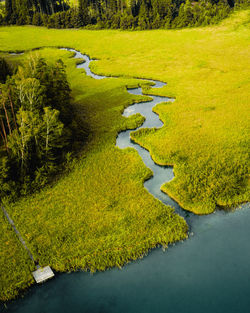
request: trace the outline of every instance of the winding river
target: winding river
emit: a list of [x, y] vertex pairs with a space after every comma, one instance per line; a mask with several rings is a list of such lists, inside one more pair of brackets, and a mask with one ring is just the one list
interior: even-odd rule
[[[147, 167], [151, 168], [154, 173], [153, 177], [145, 182], [145, 187], [152, 194], [166, 204], [173, 206], [179, 215], [184, 216], [194, 233], [188, 240], [171, 247], [165, 253], [160, 249], [155, 249], [147, 257], [125, 266], [122, 270], [114, 269], [92, 275], [84, 272], [80, 272], [65, 274], [57, 274], [56, 278], [40, 286], [33, 286], [23, 298], [8, 303], [6, 308], [1, 305], [0, 312], [45, 313], [69, 312], [76, 313], [189, 313], [250, 313], [250, 216], [249, 203], [232, 213], [227, 213], [223, 211], [217, 211], [213, 214], [206, 216], [198, 216], [184, 211], [171, 199], [165, 194], [160, 191], [160, 187], [165, 181], [173, 179], [173, 172], [171, 167], [163, 167], [155, 164], [147, 151], [136, 144], [130, 141], [130, 130], [120, 133], [117, 139], [117, 146], [121, 148], [132, 147], [137, 150]], [[172, 100], [165, 97], [152, 96], [152, 101], [132, 105], [124, 111], [124, 117], [138, 112], [145, 116], [146, 120], [141, 127], [161, 127], [162, 123], [156, 114], [152, 112], [152, 108], [158, 103]], [[84, 59], [84, 63], [76, 65], [80, 68], [84, 68], [87, 74], [96, 79], [102, 79], [106, 77], [93, 74], [89, 68], [90, 60], [88, 56], [84, 55], [72, 49], [67, 49], [75, 52], [75, 58]], [[142, 95], [141, 87], [127, 90], [133, 94]], [[154, 80], [155, 88], [160, 88], [165, 84]]]
[[[147, 180], [144, 184], [145, 188], [154, 196], [166, 204], [171, 205], [179, 214], [188, 218], [193, 213], [188, 213], [181, 208], [176, 202], [160, 190], [161, 185], [167, 181], [169, 181], [174, 178], [173, 170], [172, 167], [162, 166], [157, 165], [151, 158], [149, 152], [137, 144], [130, 140], [130, 134], [132, 130], [128, 130], [119, 133], [116, 142], [117, 146], [122, 149], [129, 147], [135, 148], [138, 152], [146, 166], [152, 170], [154, 174], [151, 179]], [[174, 101], [174, 99], [168, 98], [166, 97], [150, 95], [153, 100], [146, 102], [136, 103], [126, 108], [123, 113], [123, 116], [128, 117], [134, 114], [139, 113], [145, 117], [145, 122], [139, 127], [136, 129], [143, 128], [152, 128], [154, 127], [159, 128], [163, 126], [163, 124], [157, 115], [152, 110], [155, 105], [162, 102]], [[80, 53], [80, 52], [73, 49], [66, 49], [75, 53], [74, 59], [83, 59], [86, 61], [77, 65], [77, 68], [83, 68], [88, 76], [90, 76], [95, 79], [103, 79], [108, 77], [102, 76], [92, 73], [89, 66], [91, 61], [89, 57]], [[137, 88], [128, 89], [128, 93], [135, 95], [143, 95], [141, 86]], [[167, 84], [166, 83], [153, 80], [147, 80], [154, 84], [153, 88], [160, 88]]]

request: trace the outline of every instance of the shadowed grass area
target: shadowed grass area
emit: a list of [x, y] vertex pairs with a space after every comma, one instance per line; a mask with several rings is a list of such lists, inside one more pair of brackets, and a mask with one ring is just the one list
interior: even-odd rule
[[[166, 246], [170, 243], [186, 238], [187, 234], [187, 225], [184, 219], [175, 214], [173, 209], [164, 205], [147, 192], [143, 186], [143, 181], [152, 175], [151, 171], [146, 168], [136, 151], [132, 149], [121, 150], [115, 147], [116, 137], [119, 131], [129, 128], [133, 129], [139, 126], [145, 120], [139, 113], [127, 119], [121, 115], [124, 108], [133, 102], [142, 100], [146, 97], [133, 96], [127, 93], [126, 86], [136, 86], [140, 81], [133, 79], [115, 79], [95, 80], [84, 75], [83, 70], [75, 69], [76, 61], [70, 57], [72, 53], [56, 49], [44, 49], [33, 53], [38, 53], [48, 60], [53, 61], [60, 57], [67, 66], [67, 72], [72, 90], [74, 108], [77, 112], [79, 117], [78, 124], [89, 134], [87, 142], [83, 143], [79, 159], [72, 164], [70, 173], [58, 179], [55, 183], [39, 193], [21, 200], [17, 203], [12, 205], [6, 204], [6, 208], [35, 258], [41, 266], [49, 265], [57, 271], [65, 271], [81, 269], [94, 271], [116, 266], [120, 267], [127, 263], [145, 254], [151, 249], [160, 244]], [[0, 296], [4, 300], [15, 296], [19, 287], [28, 286], [31, 282], [28, 267], [22, 269], [25, 273], [22, 285], [19, 286], [22, 263], [16, 272], [12, 267], [3, 242], [3, 246], [0, 268], [0, 275], [4, 285]], [[18, 260], [24, 258], [26, 251], [21, 249], [16, 242], [19, 250], [15, 258], [18, 267]], [[21, 62], [26, 55], [11, 57], [15, 62]], [[6, 267], [11, 276], [11, 280], [2, 273], [2, 269], [6, 271]], [[11, 236], [12, 230], [8, 229], [7, 235]], [[6, 226], [6, 220], [2, 222]], [[5, 261], [5, 267], [1, 266]]]

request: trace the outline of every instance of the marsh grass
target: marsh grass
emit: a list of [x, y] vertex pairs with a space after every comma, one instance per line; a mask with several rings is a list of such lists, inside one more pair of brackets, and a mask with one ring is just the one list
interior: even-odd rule
[[0, 272], [0, 299], [5, 300], [13, 298], [19, 294], [20, 290], [32, 284], [33, 282], [31, 271], [34, 267], [26, 251], [18, 240], [12, 228], [3, 214], [2, 210], [0, 210], [0, 225], [1, 229], [0, 250], [0, 265], [1, 263]]
[[[125, 87], [135, 87], [140, 81], [125, 78], [115, 79], [95, 80], [86, 76], [82, 70], [76, 69], [76, 62], [71, 57], [72, 53], [47, 48], [39, 51], [41, 56], [52, 62], [57, 58], [61, 57], [67, 66], [67, 72], [72, 90], [73, 104], [79, 118], [78, 125], [89, 131], [87, 141], [83, 142], [80, 154], [71, 171], [37, 194], [27, 197], [12, 205], [5, 203], [6, 208], [25, 240], [35, 259], [42, 266], [49, 264], [55, 271], [88, 270], [93, 272], [101, 271], [114, 266], [120, 267], [129, 262], [143, 256], [151, 249], [159, 245], [167, 246], [171, 243], [186, 238], [187, 234], [187, 225], [184, 219], [175, 214], [173, 209], [164, 205], [147, 192], [143, 186], [143, 182], [153, 174], [143, 163], [136, 151], [132, 149], [121, 150], [115, 147], [116, 138], [119, 131], [128, 129], [134, 129], [143, 123], [144, 119], [139, 113], [127, 119], [121, 115], [125, 107], [136, 101], [147, 101], [147, 96], [139, 97], [128, 94]], [[32, 265], [18, 243], [12, 230], [8, 228], [5, 236], [13, 236], [12, 240], [15, 244], [13, 250], [19, 252], [13, 256], [18, 270], [14, 271], [11, 265], [13, 261], [8, 259], [8, 247], [4, 246], [5, 237], [0, 240], [3, 247], [0, 268], [1, 279], [4, 283], [1, 292], [1, 299], [6, 300], [16, 295], [18, 290], [31, 284], [30, 271]], [[21, 56], [13, 57], [17, 63], [25, 59], [28, 54]], [[26, 272], [22, 279], [23, 284], [19, 284], [21, 271]], [[23, 262], [18, 259], [27, 261], [29, 266], [23, 267]], [[10, 274], [7, 278], [1, 270]], [[6, 220], [0, 223], [6, 226]]]

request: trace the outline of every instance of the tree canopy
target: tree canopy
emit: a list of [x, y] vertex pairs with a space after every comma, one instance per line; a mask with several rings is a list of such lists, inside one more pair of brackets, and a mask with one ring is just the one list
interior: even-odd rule
[[30, 56], [24, 65], [18, 67], [17, 72], [11, 76], [6, 62], [3, 58], [0, 61], [0, 66], [5, 70], [1, 76], [0, 93], [0, 178], [1, 187], [0, 192], [0, 197], [9, 196], [14, 193], [27, 193], [28, 189], [33, 190], [46, 184], [50, 176], [58, 170], [58, 166], [62, 162], [63, 156], [63, 151], [69, 150], [70, 140], [72, 132], [71, 125], [73, 118], [70, 102], [70, 90], [65, 71], [65, 67], [62, 61], [58, 60], [55, 65], [48, 65], [44, 59], [38, 57]]
[[110, 28], [133, 29], [179, 28], [182, 27], [205, 25], [216, 23], [227, 16], [234, 7], [249, 6], [249, 0], [197, 0], [193, 1], [187, 0], [107, 0], [78, 0], [78, 6], [71, 5], [70, 0], [6, 0], [5, 5], [5, 18], [0, 18], [0, 23], [21, 25], [25, 24], [42, 25], [53, 28], [70, 28], [75, 27]]

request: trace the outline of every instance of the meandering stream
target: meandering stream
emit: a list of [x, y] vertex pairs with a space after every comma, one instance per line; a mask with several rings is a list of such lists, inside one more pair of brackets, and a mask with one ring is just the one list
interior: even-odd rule
[[[167, 195], [161, 192], [160, 188], [164, 183], [173, 179], [174, 177], [172, 167], [162, 166], [157, 165], [151, 158], [149, 152], [137, 144], [130, 140], [131, 129], [126, 131], [120, 132], [117, 138], [116, 145], [121, 149], [129, 147], [135, 148], [138, 152], [146, 166], [152, 170], [154, 174], [151, 179], [147, 180], [144, 184], [145, 188], [154, 196], [166, 204], [171, 205], [181, 215], [187, 217], [194, 215], [185, 211], [173, 200]], [[174, 101], [174, 99], [159, 96], [149, 95], [153, 100], [147, 102], [135, 103], [124, 110], [123, 115], [127, 117], [134, 114], [139, 113], [145, 117], [145, 122], [139, 127], [136, 129], [143, 128], [152, 128], [154, 127], [159, 128], [163, 126], [163, 124], [157, 115], [152, 110], [155, 105], [159, 103]], [[108, 78], [105, 76], [97, 75], [91, 72], [90, 67], [90, 58], [86, 55], [81, 54], [80, 52], [73, 49], [66, 49], [75, 53], [74, 58], [86, 60], [84, 62], [77, 65], [77, 68], [83, 68], [88, 76], [90, 76], [95, 79], [101, 79]], [[128, 89], [128, 93], [135, 95], [143, 95], [142, 88], [138, 87], [139, 88]], [[154, 84], [153, 88], [160, 88], [166, 85], [166, 83], [153, 80], [147, 80]]]
[[[177, 243], [175, 247], [170, 247], [165, 253], [160, 249], [156, 249], [144, 258], [125, 266], [122, 270], [114, 269], [93, 275], [83, 272], [64, 274], [57, 274], [56, 278], [40, 286], [33, 286], [23, 299], [19, 299], [8, 304], [8, 308], [0, 307], [1, 312], [46, 313], [68, 312], [77, 313], [189, 313], [248, 313], [250, 306], [250, 212], [248, 203], [233, 213], [227, 213], [223, 211], [217, 211], [213, 214], [206, 216], [198, 216], [184, 211], [172, 200], [166, 195], [160, 191], [160, 187], [164, 182], [173, 178], [173, 173], [171, 167], [162, 167], [155, 164], [146, 150], [130, 141], [130, 131], [126, 131], [119, 134], [116, 145], [121, 148], [132, 147], [136, 149], [146, 165], [152, 169], [154, 176], [149, 180], [145, 182], [145, 187], [157, 198], [175, 208], [178, 213], [185, 217], [195, 235], [182, 243]], [[164, 97], [153, 96], [153, 101], [136, 104], [127, 108], [123, 114], [127, 116], [139, 112], [147, 118], [141, 127], [161, 127], [162, 123], [156, 114], [152, 112], [152, 107], [158, 103], [172, 100]], [[75, 58], [85, 59], [85, 63], [79, 64], [77, 68], [84, 68], [87, 74], [96, 79], [102, 79], [106, 77], [93, 74], [89, 68], [90, 58], [76, 51]], [[131, 93], [141, 95], [141, 88], [127, 90]], [[162, 82], [156, 82], [155, 88], [163, 86]]]

